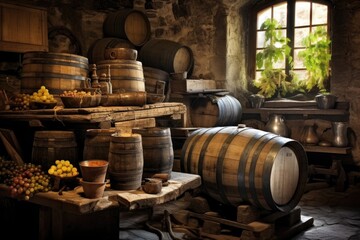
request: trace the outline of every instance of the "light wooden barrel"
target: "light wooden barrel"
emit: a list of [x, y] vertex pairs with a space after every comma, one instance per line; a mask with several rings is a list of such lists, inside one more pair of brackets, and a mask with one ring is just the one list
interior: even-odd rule
[[43, 85], [47, 87], [51, 93], [61, 93], [65, 90], [72, 90], [84, 87], [84, 81], [87, 79], [89, 66], [88, 65], [88, 59], [85, 57], [73, 54], [63, 53], [37, 52], [25, 52], [22, 63], [23, 65], [21, 80], [21, 91], [24, 93], [32, 93], [38, 90]]
[[97, 64], [98, 62], [106, 59], [105, 57], [105, 53], [106, 49], [113, 48], [126, 48], [135, 49], [135, 46], [130, 42], [126, 39], [116, 38], [107, 37], [109, 38], [104, 38], [96, 40], [90, 47], [88, 51], [88, 57], [89, 63], [93, 64]]
[[123, 38], [128, 40], [136, 46], [141, 46], [148, 41], [151, 35], [151, 29], [149, 20], [144, 12], [134, 9], [122, 9], [115, 12], [109, 14], [104, 21], [103, 26], [103, 32], [106, 37], [114, 37]]
[[203, 191], [213, 198], [225, 204], [236, 206], [245, 203], [249, 203], [261, 209], [280, 211], [289, 211], [295, 207], [302, 197], [307, 179], [307, 155], [301, 144], [297, 141], [267, 132], [251, 128], [229, 127], [217, 127], [213, 128], [201, 128], [195, 131], [187, 138], [182, 149], [181, 162], [181, 170], [188, 173], [199, 174], [202, 178]]
[[108, 172], [110, 179], [110, 184], [112, 189], [123, 190], [134, 190], [138, 189], [141, 185], [142, 176], [144, 163], [143, 156], [142, 139], [140, 134], [133, 134], [130, 136], [118, 136], [115, 132], [111, 137], [108, 160], [109, 161]]
[[107, 74], [107, 66], [110, 65], [110, 70], [112, 87], [113, 93], [123, 92], [130, 91], [128, 92], [137, 91], [145, 91], [145, 83], [143, 70], [142, 63], [138, 61], [130, 60], [104, 60], [98, 62], [97, 69], [97, 73], [100, 77], [102, 73]]
[[32, 150], [32, 163], [42, 165], [43, 170], [47, 172], [51, 165], [55, 164], [55, 160], [69, 160], [75, 167], [78, 163], [78, 146], [76, 140], [75, 135], [73, 131], [36, 131], [34, 137], [33, 145]]
[[115, 133], [117, 129], [113, 128], [110, 128], [112, 129], [87, 129], [85, 135], [83, 154], [83, 160], [99, 159], [108, 161], [109, 150], [111, 138], [111, 135]]
[[144, 66], [160, 69], [169, 73], [178, 72], [182, 72], [187, 71], [189, 77], [191, 74], [193, 69], [194, 63], [193, 54], [192, 50], [188, 47], [179, 43], [170, 40], [162, 39], [151, 39], [143, 45], [139, 51], [138, 59], [142, 62]]
[[209, 95], [205, 97], [199, 97], [193, 100], [190, 106], [190, 116], [193, 127], [204, 127], [227, 126], [233, 126], [239, 124], [241, 120], [242, 114], [242, 107], [240, 102], [235, 98], [229, 95], [221, 96]]
[[174, 155], [172, 142], [170, 128], [163, 128], [155, 127], [153, 128], [134, 128], [132, 131], [141, 135], [142, 137], [142, 141], [144, 160], [143, 177], [150, 177], [157, 173], [166, 173], [170, 175], [173, 167]]

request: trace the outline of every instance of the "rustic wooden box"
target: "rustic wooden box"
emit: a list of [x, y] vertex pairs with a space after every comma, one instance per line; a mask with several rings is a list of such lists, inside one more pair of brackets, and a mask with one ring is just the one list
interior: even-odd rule
[[187, 79], [185, 80], [175, 80], [171, 81], [171, 92], [174, 93], [178, 92], [179, 93], [190, 93], [203, 92], [207, 90], [212, 90], [216, 89], [216, 81], [214, 80], [194, 79]]

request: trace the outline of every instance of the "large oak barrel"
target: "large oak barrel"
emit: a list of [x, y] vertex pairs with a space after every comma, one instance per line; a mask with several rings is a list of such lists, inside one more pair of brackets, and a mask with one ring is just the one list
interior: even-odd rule
[[261, 209], [280, 211], [289, 211], [295, 207], [302, 197], [307, 179], [307, 155], [301, 144], [294, 140], [260, 130], [244, 127], [217, 127], [213, 128], [201, 128], [195, 131], [187, 138], [182, 149], [181, 162], [181, 168], [183, 172], [198, 174], [202, 177], [202, 185], [204, 192], [214, 199], [226, 204], [236, 206], [245, 203], [249, 203]]
[[97, 73], [100, 77], [102, 73], [103, 74], [107, 74], [107, 66], [110, 65], [110, 69], [112, 89], [113, 93], [123, 92], [130, 91], [128, 92], [141, 91], [145, 91], [145, 83], [143, 70], [142, 63], [138, 61], [130, 60], [104, 60], [98, 62], [97, 69]]
[[191, 122], [194, 127], [204, 127], [227, 126], [233, 126], [239, 124], [242, 116], [242, 107], [240, 102], [235, 98], [229, 95], [221, 96], [211, 95], [203, 97], [199, 97], [193, 100], [190, 106], [190, 114]]
[[117, 129], [113, 128], [109, 128], [111, 129], [87, 129], [86, 131], [84, 143], [83, 154], [83, 160], [99, 159], [108, 161], [109, 150], [111, 138], [111, 135], [115, 133]]
[[108, 14], [103, 24], [103, 32], [106, 37], [116, 37], [126, 39], [136, 46], [141, 46], [148, 41], [151, 35], [151, 29], [149, 20], [144, 12], [134, 9], [122, 9], [115, 12]]
[[123, 136], [116, 134], [112, 134], [110, 143], [108, 159], [109, 163], [108, 169], [108, 173], [110, 178], [110, 184], [112, 189], [123, 190], [134, 190], [138, 189], [141, 185], [142, 176], [144, 163], [143, 156], [142, 139], [140, 134], [131, 134], [131, 136]]
[[160, 69], [169, 73], [178, 72], [182, 72], [187, 71], [189, 77], [191, 74], [193, 69], [194, 63], [193, 54], [192, 50], [188, 47], [176, 42], [170, 40], [162, 39], [151, 39], [142, 46], [139, 52], [138, 59], [142, 62], [144, 66]]
[[134, 128], [132, 131], [141, 135], [142, 137], [142, 141], [144, 160], [143, 177], [150, 177], [157, 173], [165, 173], [171, 175], [172, 167], [173, 167], [174, 155], [172, 142], [170, 128], [163, 128], [156, 127], [152, 128]]
[[84, 87], [84, 82], [87, 78], [88, 74], [88, 59], [85, 57], [73, 54], [63, 53], [37, 52], [25, 52], [22, 63], [23, 65], [21, 80], [21, 91], [24, 93], [32, 93], [38, 90], [43, 85], [47, 87], [51, 93], [59, 94], [66, 90], [72, 90]]
[[135, 49], [135, 46], [130, 42], [126, 39], [114, 38], [109, 38], [104, 38], [96, 40], [90, 47], [88, 51], [88, 57], [89, 63], [93, 64], [97, 64], [98, 62], [106, 59], [105, 57], [105, 53], [106, 49], [113, 48], [126, 48]]
[[32, 152], [32, 163], [42, 165], [43, 170], [46, 171], [50, 168], [51, 165], [55, 164], [55, 160], [69, 160], [75, 167], [78, 163], [78, 146], [76, 140], [75, 135], [73, 131], [36, 131], [34, 137]]

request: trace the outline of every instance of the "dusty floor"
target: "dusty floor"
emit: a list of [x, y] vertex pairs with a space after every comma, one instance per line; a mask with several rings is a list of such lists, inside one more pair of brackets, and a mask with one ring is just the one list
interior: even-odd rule
[[[313, 226], [294, 236], [290, 239], [303, 240], [313, 240], [317, 239], [334, 240], [360, 240], [360, 184], [348, 186], [346, 192], [336, 192], [333, 187], [329, 187], [316, 190], [309, 191], [304, 194], [299, 204], [301, 211], [301, 215], [314, 218]], [[132, 213], [128, 213], [120, 215], [120, 224], [121, 230], [119, 234], [119, 239], [138, 240], [144, 239], [149, 240], [156, 240], [160, 239], [157, 235], [152, 232], [145, 230], [147, 229], [144, 225], [148, 218], [148, 211], [142, 210]], [[188, 207], [188, 202], [185, 196], [175, 201], [155, 207], [150, 223], [151, 225], [161, 229], [164, 225], [163, 219], [164, 209], [171, 213]], [[168, 240], [172, 239], [167, 231], [162, 231], [163, 239]], [[175, 236], [179, 239], [185, 239], [183, 234], [175, 232]]]

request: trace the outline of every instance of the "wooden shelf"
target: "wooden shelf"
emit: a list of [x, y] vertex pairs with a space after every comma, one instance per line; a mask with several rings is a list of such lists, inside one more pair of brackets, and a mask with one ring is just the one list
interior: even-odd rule
[[351, 153], [351, 147], [326, 147], [320, 146], [304, 145], [304, 148], [306, 152], [323, 153], [335, 154], [339, 154], [346, 155]]
[[347, 109], [328, 109], [306, 108], [260, 108], [256, 109], [252, 108], [243, 108], [243, 112], [242, 119], [256, 119], [264, 121], [268, 121], [270, 114], [279, 114], [286, 115], [286, 120], [297, 119], [323, 119], [331, 121], [349, 121], [349, 113]]

